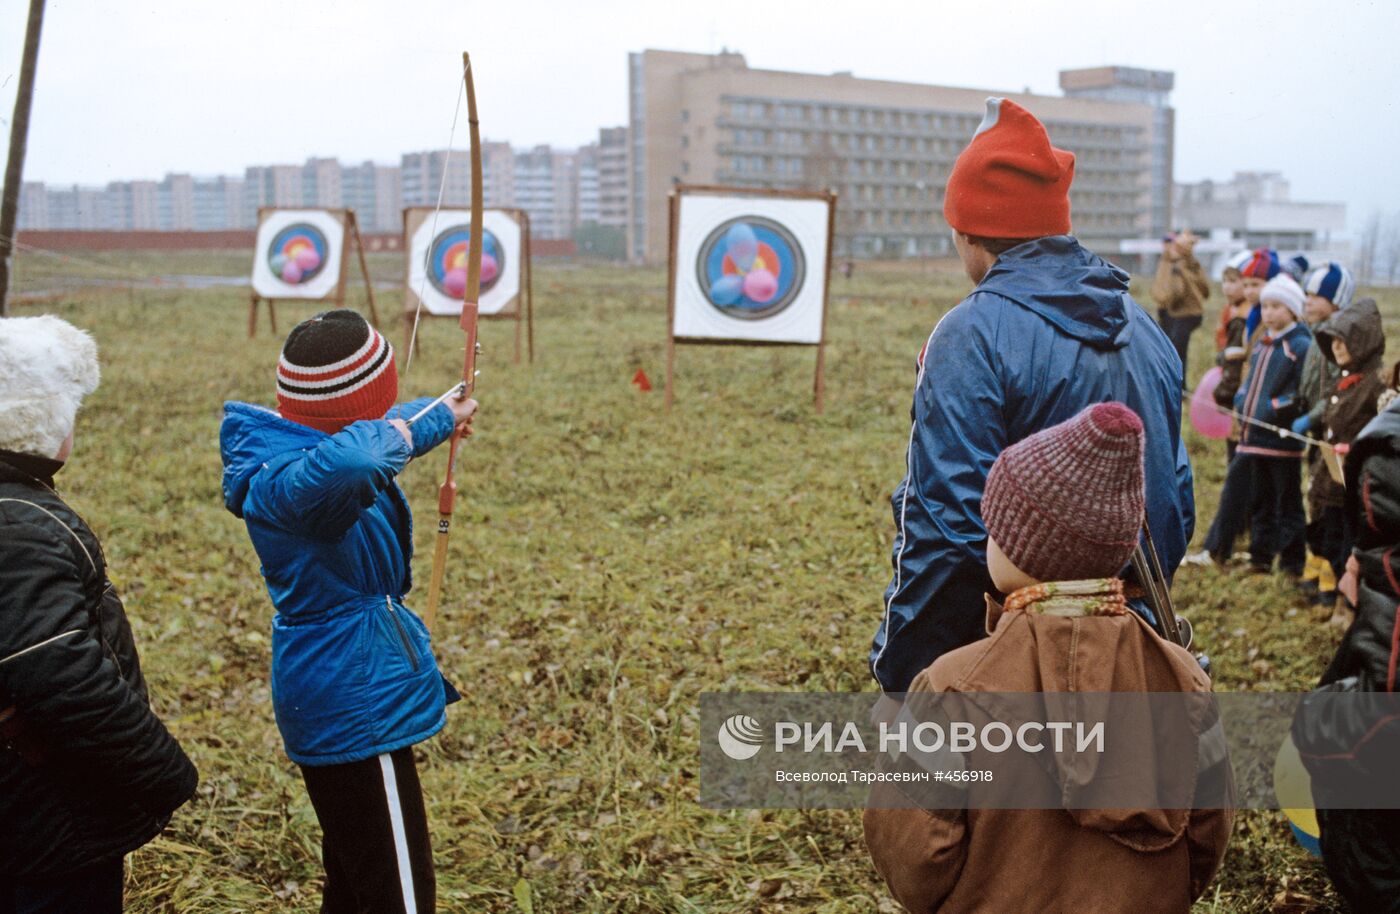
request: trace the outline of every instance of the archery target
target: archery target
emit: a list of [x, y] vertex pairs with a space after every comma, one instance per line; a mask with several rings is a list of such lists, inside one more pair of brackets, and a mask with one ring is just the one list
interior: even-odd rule
[[316, 210], [268, 210], [263, 213], [256, 237], [252, 281], [254, 291], [261, 297], [272, 299], [320, 299], [328, 297], [338, 289], [341, 279], [345, 228], [342, 214], [336, 211]]
[[[409, 212], [407, 225], [408, 275], [408, 309], [413, 311], [420, 296], [425, 310], [431, 314], [459, 315], [466, 283], [467, 254], [470, 237], [470, 212], [466, 210], [443, 210], [434, 215], [432, 209], [413, 208]], [[507, 211], [487, 210], [483, 216], [481, 288], [478, 302], [481, 315], [499, 314], [514, 310], [521, 287], [522, 235], [520, 223]]]
[[821, 340], [825, 294], [828, 229], [832, 211], [828, 200], [754, 196], [726, 196], [681, 193], [677, 232], [673, 335], [678, 338], [818, 344]]

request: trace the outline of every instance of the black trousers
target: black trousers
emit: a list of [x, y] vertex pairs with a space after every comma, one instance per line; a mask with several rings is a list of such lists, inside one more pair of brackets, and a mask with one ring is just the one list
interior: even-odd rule
[[1252, 459], [1247, 455], [1234, 454], [1229, 463], [1219, 499], [1218, 508], [1204, 543], [1204, 548], [1221, 564], [1232, 556], [1236, 539], [1250, 528], [1250, 520], [1255, 497]]
[[116, 858], [75, 872], [54, 876], [16, 880], [11, 882], [0, 876], [0, 914], [119, 914], [123, 909], [123, 858]]
[[1265, 457], [1242, 454], [1236, 457], [1236, 462], [1246, 458], [1251, 462], [1255, 494], [1251, 525], [1250, 551], [1252, 564], [1258, 567], [1272, 567], [1275, 557], [1279, 560], [1279, 569], [1296, 575], [1302, 573], [1306, 557], [1306, 522], [1301, 487], [1301, 458]]
[[1314, 554], [1326, 560], [1332, 568], [1335, 575], [1339, 578], [1344, 574], [1346, 561], [1351, 552], [1352, 546], [1351, 534], [1345, 510], [1339, 507], [1328, 507], [1320, 512], [1307, 526], [1307, 544]]
[[411, 748], [404, 749], [353, 763], [327, 766], [301, 766], [302, 776], [323, 832], [322, 854], [326, 875], [321, 914], [430, 914], [435, 911], [435, 877], [422, 793]]
[[1178, 353], [1183, 367], [1183, 386], [1185, 386], [1185, 377], [1189, 370], [1188, 356], [1190, 339], [1192, 334], [1203, 322], [1203, 317], [1199, 315], [1190, 317], [1176, 318], [1171, 317], [1164, 309], [1159, 309], [1158, 313], [1159, 323]]

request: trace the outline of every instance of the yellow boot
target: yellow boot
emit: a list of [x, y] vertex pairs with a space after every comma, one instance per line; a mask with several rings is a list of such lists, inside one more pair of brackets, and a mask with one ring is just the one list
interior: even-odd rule
[[1337, 588], [1337, 578], [1330, 564], [1326, 560], [1318, 558], [1320, 565], [1318, 576], [1318, 585], [1320, 593], [1334, 593]]
[[1326, 564], [1325, 560], [1318, 556], [1309, 553], [1307, 556], [1301, 580], [1303, 582], [1315, 581], [1319, 578], [1322, 566]]

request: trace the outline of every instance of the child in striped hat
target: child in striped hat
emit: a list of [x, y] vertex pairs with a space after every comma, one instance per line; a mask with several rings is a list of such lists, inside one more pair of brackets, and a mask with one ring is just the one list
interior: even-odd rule
[[277, 411], [245, 403], [228, 402], [221, 432], [225, 507], [245, 522], [275, 609], [272, 634], [272, 704], [287, 754], [299, 767], [323, 832], [324, 910], [433, 911], [436, 889], [427, 824], [412, 748], [445, 726], [445, 705], [458, 696], [438, 670], [426, 627], [407, 606], [412, 552], [411, 511], [395, 479], [413, 457], [425, 454], [463, 425], [468, 433], [477, 402], [460, 397], [431, 408], [410, 427], [405, 420], [431, 404], [427, 397], [394, 408], [398, 384], [391, 345], [354, 311], [336, 310], [316, 315], [291, 330], [277, 364]]
[[1246, 348], [1252, 348], [1257, 339], [1261, 323], [1260, 296], [1267, 282], [1279, 275], [1282, 269], [1279, 257], [1276, 251], [1270, 248], [1261, 248], [1251, 252], [1240, 268], [1243, 284], [1243, 293], [1249, 306], [1245, 332]]
[[[1305, 295], [1304, 314], [1310, 330], [1317, 336], [1328, 326], [1333, 318], [1350, 305], [1355, 287], [1352, 273], [1339, 263], [1330, 262], [1308, 274], [1303, 283]], [[1322, 434], [1324, 409], [1328, 406], [1326, 393], [1339, 379], [1342, 369], [1329, 357], [1328, 346], [1317, 345], [1310, 347], [1304, 361], [1299, 387], [1300, 406], [1306, 411], [1291, 424], [1295, 433], [1317, 437]], [[1300, 586], [1306, 594], [1329, 606], [1335, 602], [1336, 576], [1327, 557], [1329, 551], [1327, 543], [1340, 541], [1327, 534], [1336, 528], [1336, 522], [1324, 522], [1318, 515], [1320, 502], [1310, 495], [1308, 537], [1309, 554]], [[1320, 467], [1318, 450], [1314, 448], [1308, 454], [1314, 480]], [[1336, 497], [1336, 512], [1340, 512], [1340, 499]], [[1310, 491], [1317, 486], [1310, 484]]]

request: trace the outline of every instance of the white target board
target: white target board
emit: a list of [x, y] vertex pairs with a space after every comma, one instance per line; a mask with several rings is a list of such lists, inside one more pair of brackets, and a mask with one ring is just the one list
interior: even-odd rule
[[672, 336], [677, 340], [711, 340], [818, 345], [823, 341], [832, 205], [831, 198], [754, 194], [680, 193], [674, 252]]
[[252, 284], [255, 294], [265, 299], [324, 299], [338, 292], [342, 283], [346, 226], [345, 211], [318, 209], [266, 209], [261, 211], [255, 244]]
[[[435, 214], [432, 207], [413, 207], [405, 211], [407, 266], [406, 310], [416, 310], [420, 299], [424, 310], [433, 315], [460, 315], [464, 295], [470, 230], [470, 210], [444, 209]], [[509, 210], [488, 209], [483, 214], [482, 264], [479, 312], [483, 315], [501, 315], [515, 313], [519, 308], [524, 257], [522, 228], [517, 213]]]

